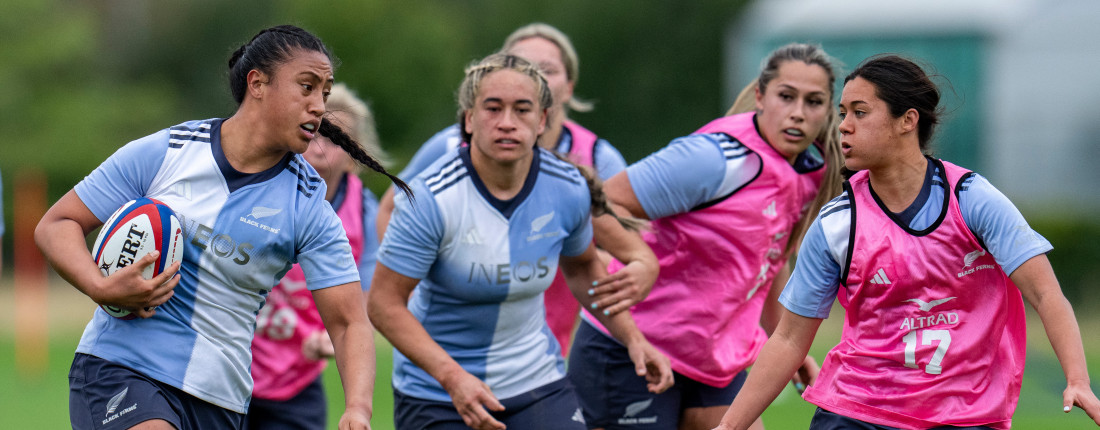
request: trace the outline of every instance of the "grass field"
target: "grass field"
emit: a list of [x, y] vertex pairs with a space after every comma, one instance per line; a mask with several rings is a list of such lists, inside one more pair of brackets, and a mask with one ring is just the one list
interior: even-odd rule
[[[49, 328], [48, 355], [35, 363], [44, 370], [16, 369], [13, 335], [13, 302], [10, 283], [0, 283], [0, 429], [68, 429], [67, 395], [67, 372], [79, 334], [92, 311], [92, 305], [72, 289], [54, 287], [49, 293]], [[1069, 415], [1061, 412], [1061, 391], [1064, 387], [1064, 378], [1035, 314], [1030, 316], [1028, 364], [1013, 427], [1017, 429], [1083, 429], [1095, 427], [1083, 412], [1076, 408]], [[806, 429], [814, 408], [788, 388], [763, 416], [768, 429]], [[392, 430], [392, 401], [390, 385], [390, 366], [391, 348], [379, 337], [378, 348], [378, 378], [376, 383], [373, 426], [375, 430]], [[1077, 311], [1085, 338], [1086, 353], [1092, 358], [1090, 367], [1092, 376], [1100, 375], [1100, 339], [1087, 336], [1100, 330], [1100, 316], [1079, 306]], [[342, 408], [342, 395], [335, 366], [330, 366], [325, 375], [326, 389], [331, 400], [329, 428], [335, 428]], [[836, 309], [833, 319], [825, 322], [812, 350], [813, 354], [820, 359], [839, 337], [839, 320], [842, 310]]]

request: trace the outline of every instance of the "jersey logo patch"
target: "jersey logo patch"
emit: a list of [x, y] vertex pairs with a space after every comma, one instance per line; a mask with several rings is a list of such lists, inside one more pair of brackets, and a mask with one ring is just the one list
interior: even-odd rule
[[279, 214], [282, 210], [281, 208], [277, 209], [258, 206], [253, 208], [252, 212], [248, 216], [257, 219], [273, 216]]
[[888, 285], [892, 284], [891, 280], [887, 276], [884, 270], [880, 268], [873, 278], [870, 282], [871, 284], [884, 285]]
[[762, 209], [762, 214], [768, 217], [777, 217], [776, 202], [773, 200], [763, 211]]
[[982, 257], [988, 253], [984, 250], [977, 250], [969, 253], [964, 256], [964, 267], [970, 267], [976, 259]]
[[932, 308], [939, 305], [954, 299], [957, 297], [949, 297], [947, 298], [934, 300], [930, 302], [925, 302], [920, 299], [908, 299], [903, 302], [911, 302], [915, 304], [919, 307], [921, 311], [930, 312]]
[[552, 211], [550, 213], [540, 216], [533, 220], [531, 224], [531, 228], [533, 233], [539, 231], [549, 223], [553, 218], [556, 212]]
[[114, 396], [110, 400], [107, 404], [106, 412], [105, 417], [115, 412], [120, 403], [124, 400], [128, 392], [128, 387], [119, 393]]
[[464, 234], [460, 237], [459, 242], [463, 244], [468, 244], [479, 245], [484, 244], [476, 228], [472, 227]]

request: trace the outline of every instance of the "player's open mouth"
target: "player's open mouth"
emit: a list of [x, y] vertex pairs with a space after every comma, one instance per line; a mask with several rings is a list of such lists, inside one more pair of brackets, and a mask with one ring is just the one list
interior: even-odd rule
[[783, 132], [784, 133], [792, 137], [799, 138], [800, 138], [804, 137], [804, 133], [800, 130], [795, 128], [787, 128], [789, 129], [784, 129]]
[[310, 139], [314, 139], [317, 125], [313, 123], [307, 123], [300, 125], [300, 129], [302, 129]]

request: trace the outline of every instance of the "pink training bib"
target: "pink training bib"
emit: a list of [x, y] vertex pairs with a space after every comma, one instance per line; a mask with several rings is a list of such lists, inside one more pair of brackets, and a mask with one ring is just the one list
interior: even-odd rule
[[941, 220], [922, 232], [898, 225], [874, 199], [866, 170], [855, 174], [849, 183], [854, 234], [848, 274], [837, 296], [846, 313], [841, 341], [825, 358], [819, 378], [804, 394], [806, 400], [835, 413], [876, 424], [905, 428], [926, 428], [940, 426], [988, 426], [999, 429], [1009, 429], [1019, 394], [1025, 359], [1026, 328], [1022, 295], [964, 223], [953, 189], [968, 171], [944, 161], [940, 172], [946, 172], [945, 206]]
[[[823, 177], [823, 168], [800, 175], [785, 158], [760, 137], [751, 112], [717, 119], [698, 130], [695, 134], [722, 132], [737, 140], [760, 157], [762, 163], [759, 176], [746, 186], [727, 197], [708, 206], [688, 212], [653, 220], [651, 232], [642, 236], [659, 259], [660, 272], [650, 295], [631, 310], [634, 318], [647, 339], [670, 358], [674, 370], [694, 380], [713, 386], [727, 386], [737, 374], [752, 364], [767, 338], [759, 323], [763, 305], [775, 275], [787, 258], [786, 248], [791, 231], [815, 196]], [[613, 259], [608, 270], [615, 271], [623, 266]]]

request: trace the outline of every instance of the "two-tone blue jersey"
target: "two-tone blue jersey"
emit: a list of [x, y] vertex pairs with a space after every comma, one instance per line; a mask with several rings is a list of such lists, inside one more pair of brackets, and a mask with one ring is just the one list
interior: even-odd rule
[[250, 348], [257, 316], [267, 293], [294, 263], [301, 264], [311, 290], [357, 281], [359, 277], [347, 238], [333, 209], [325, 199], [325, 183], [300, 155], [289, 154], [273, 168], [249, 175], [235, 170], [225, 158], [220, 141], [221, 119], [186, 122], [124, 145], [75, 187], [76, 194], [98, 219], [105, 220], [125, 202], [142, 196], [160, 200], [175, 210], [184, 227], [185, 249], [180, 271], [181, 279], [171, 300], [160, 306], [152, 319], [118, 320], [97, 308], [81, 339], [76, 352], [94, 355], [126, 366], [218, 406], [242, 413], [246, 412], [252, 389]]
[[[449, 151], [410, 183], [416, 197], [412, 202], [400, 196], [395, 199], [395, 210], [378, 253], [379, 262], [397, 273], [421, 280], [409, 299], [408, 308], [437, 343], [468, 372], [484, 380], [498, 398], [510, 398], [565, 377], [565, 369], [559, 346], [546, 323], [543, 294], [554, 278], [560, 255], [575, 256], [584, 252], [592, 241], [589, 190], [578, 169], [542, 149], [536, 149], [531, 168], [520, 193], [506, 202], [492, 196], [472, 167], [468, 146]], [[395, 389], [406, 395], [427, 400], [451, 401], [439, 382], [395, 350], [393, 382]]]

